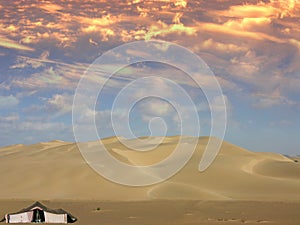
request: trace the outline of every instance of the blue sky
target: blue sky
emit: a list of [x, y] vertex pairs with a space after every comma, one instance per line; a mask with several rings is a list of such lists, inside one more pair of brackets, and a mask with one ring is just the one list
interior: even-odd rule
[[[32, 0], [23, 2], [11, 1], [2, 1], [0, 7], [0, 34], [0, 146], [22, 143], [27, 144], [56, 139], [74, 141], [72, 126], [72, 103], [77, 84], [91, 63], [105, 52], [122, 44], [140, 40], [163, 40], [178, 44], [190, 50], [202, 58], [215, 74], [222, 88], [228, 111], [228, 121], [225, 140], [254, 151], [270, 151], [293, 155], [300, 154], [300, 34], [300, 4], [299, 0], [241, 1], [214, 0], [210, 1], [186, 1], [182, 0], [140, 1], [43, 1]], [[97, 126], [103, 136], [114, 135], [107, 122], [114, 97], [121, 89], [127, 79], [132, 81], [144, 73], [159, 73], [171, 79], [183, 79], [184, 74], [173, 68], [151, 63], [141, 68], [134, 65], [120, 72], [121, 79], [113, 80], [103, 98], [98, 101], [104, 104], [97, 108], [98, 121]], [[137, 136], [149, 135], [148, 122], [151, 117], [161, 116], [169, 127], [167, 134], [172, 135], [178, 134], [173, 109], [162, 101], [157, 99], [149, 99], [134, 108], [131, 117], [132, 128]], [[186, 84], [186, 88], [199, 109], [202, 136], [209, 134], [210, 126], [206, 100], [200, 90], [193, 89], [191, 84]], [[155, 134], [160, 135], [161, 130], [157, 129]]]

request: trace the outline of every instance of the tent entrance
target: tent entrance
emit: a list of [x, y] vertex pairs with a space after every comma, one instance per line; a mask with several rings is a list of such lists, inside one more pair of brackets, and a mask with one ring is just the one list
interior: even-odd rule
[[34, 209], [33, 212], [33, 217], [32, 222], [35, 223], [41, 223], [45, 222], [45, 215], [43, 210], [38, 209]]

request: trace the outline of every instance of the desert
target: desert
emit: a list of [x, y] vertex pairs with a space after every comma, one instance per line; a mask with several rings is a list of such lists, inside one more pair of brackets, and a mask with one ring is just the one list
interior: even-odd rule
[[[275, 153], [252, 152], [224, 141], [219, 153], [211, 166], [203, 172], [199, 172], [198, 163], [210, 137], [200, 137], [195, 151], [192, 157], [183, 169], [166, 181], [153, 185], [141, 187], [133, 187], [117, 184], [107, 180], [94, 171], [83, 158], [76, 144], [57, 140], [30, 145], [16, 145], [0, 148], [0, 191], [0, 214], [17, 211], [31, 204], [35, 201], [40, 201], [50, 207], [66, 209], [78, 218], [77, 224], [229, 224], [299, 224], [300, 220], [299, 212], [300, 206], [300, 165], [296, 159]], [[116, 137], [107, 138], [102, 141], [108, 151], [117, 159], [132, 165], [147, 165], [162, 160], [170, 155], [179, 140], [179, 136], [164, 137], [162, 142], [154, 150], [139, 152], [128, 149], [122, 144], [123, 140]], [[126, 140], [134, 143], [138, 140]], [[187, 142], [189, 137], [183, 137]]]

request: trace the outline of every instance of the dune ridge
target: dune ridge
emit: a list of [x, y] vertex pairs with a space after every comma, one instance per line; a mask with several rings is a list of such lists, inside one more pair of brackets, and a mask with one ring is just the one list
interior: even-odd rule
[[[199, 172], [198, 165], [209, 138], [200, 136], [194, 155], [181, 171], [166, 181], [155, 185], [143, 187], [130, 187], [116, 184], [107, 180], [92, 170], [84, 160], [76, 144], [67, 142], [59, 141], [44, 142], [31, 145], [17, 145], [0, 148], [0, 199], [47, 199], [115, 200], [121, 201], [138, 200], [169, 199], [206, 200], [256, 200], [279, 201], [300, 201], [300, 163], [283, 155], [272, 153], [264, 153], [252, 152], [224, 141], [219, 154], [213, 164], [205, 172]], [[110, 153], [119, 160], [130, 165], [150, 165], [166, 158], [171, 154], [180, 137], [165, 137], [162, 143], [156, 149], [142, 152], [131, 150], [124, 145], [115, 137], [103, 139], [102, 142]], [[136, 140], [126, 140], [122, 140], [140, 146], [140, 142]], [[148, 144], [156, 145], [155, 140], [148, 139]], [[183, 141], [189, 142], [191, 137], [182, 137]], [[93, 146], [98, 142], [89, 142], [86, 146]]]

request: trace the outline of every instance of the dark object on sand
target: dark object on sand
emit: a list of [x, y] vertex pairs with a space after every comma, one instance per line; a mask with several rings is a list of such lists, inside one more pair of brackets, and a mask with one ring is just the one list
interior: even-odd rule
[[17, 212], [13, 213], [6, 214], [5, 216], [0, 222], [13, 223], [66, 223], [73, 223], [77, 221], [77, 219], [69, 213], [61, 209], [52, 210], [43, 205], [39, 202], [35, 202], [34, 204]]

